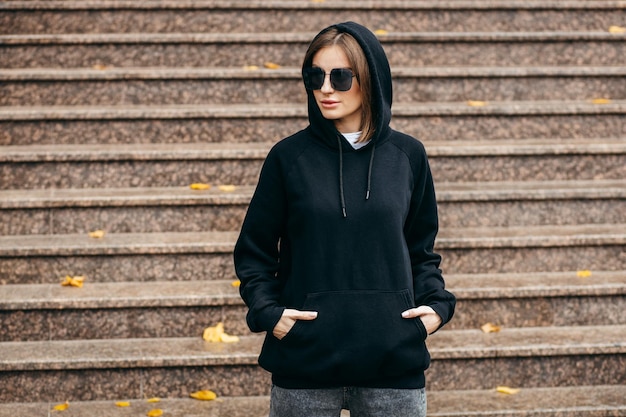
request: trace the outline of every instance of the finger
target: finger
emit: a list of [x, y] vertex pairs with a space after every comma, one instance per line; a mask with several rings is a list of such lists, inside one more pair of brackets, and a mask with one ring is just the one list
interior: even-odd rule
[[431, 307], [427, 306], [419, 306], [419, 307], [406, 310], [406, 311], [402, 312], [402, 317], [405, 318], [414, 318], [423, 316], [432, 313], [434, 313], [434, 311]]
[[413, 309], [415, 308], [411, 309], [410, 309], [403, 312], [401, 314], [403, 318], [413, 318], [418, 317], [417, 312], [416, 314], [417, 309]]
[[317, 318], [318, 312], [314, 311], [300, 311], [297, 315], [292, 318], [294, 318], [298, 320], [313, 320]]
[[415, 309], [418, 316], [423, 316], [423, 315], [435, 313], [433, 309], [429, 306], [421, 305], [423, 306], [420, 306]]
[[286, 309], [284, 313], [284, 316], [295, 320], [312, 320], [316, 318], [318, 313], [315, 311], [303, 311], [292, 309]]

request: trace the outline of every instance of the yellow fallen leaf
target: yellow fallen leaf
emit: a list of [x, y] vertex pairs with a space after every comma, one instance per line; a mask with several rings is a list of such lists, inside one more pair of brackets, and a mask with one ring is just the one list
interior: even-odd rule
[[64, 411], [68, 409], [69, 407], [69, 403], [67, 400], [65, 403], [59, 404], [54, 406], [53, 409], [55, 411]]
[[96, 70], [106, 70], [110, 68], [110, 66], [102, 65], [104, 64], [96, 64], [95, 66], [94, 64], [92, 68]]
[[199, 391], [191, 393], [189, 397], [199, 400], [209, 401], [213, 400], [217, 398], [217, 394], [215, 392], [208, 390], [202, 390], [204, 391]]
[[156, 403], [161, 401], [162, 400], [158, 397], [153, 397], [146, 400], [149, 403]]
[[242, 67], [247, 71], [255, 71], [259, 69], [259, 67], [255, 65], [249, 65]]
[[323, 3], [326, 1], [324, 0], [311, 0], [312, 3]]
[[217, 342], [230, 343], [238, 342], [239, 340], [238, 336], [233, 336], [229, 335], [224, 332], [224, 326], [222, 322], [218, 322], [216, 326], [206, 328], [203, 333], [203, 339], [208, 342], [217, 343]]
[[610, 104], [611, 102], [611, 100], [610, 99], [602, 98], [597, 98], [590, 101], [594, 104]]
[[89, 237], [97, 239], [102, 238], [105, 236], [106, 232], [103, 230], [96, 230], [88, 233]]
[[264, 63], [264, 67], [268, 69], [273, 69], [273, 70], [281, 68], [282, 67], [278, 64], [271, 62], [270, 63], [269, 61]]
[[240, 287], [241, 283], [241, 281], [240, 280], [236, 280], [231, 283], [231, 285], [234, 287]]
[[74, 277], [67, 275], [61, 283], [62, 286], [69, 286], [81, 288], [82, 287], [84, 282], [85, 276], [74, 276]]
[[617, 34], [622, 33], [626, 33], [626, 27], [622, 27], [614, 25], [612, 26], [610, 26], [608, 31], [611, 33]]
[[230, 335], [225, 333], [223, 333], [220, 337], [221, 342], [226, 343], [235, 343], [239, 341], [239, 337], [234, 335]]
[[149, 417], [159, 417], [163, 415], [163, 410], [159, 409], [153, 409], [146, 413], [146, 415]]
[[207, 190], [211, 188], [211, 186], [210, 184], [202, 183], [193, 183], [189, 185], [192, 190]]
[[235, 191], [237, 187], [234, 185], [222, 185], [218, 186], [218, 189], [223, 192], [231, 192]]
[[119, 407], [128, 407], [130, 406], [130, 402], [126, 402], [120, 401], [121, 402], [116, 402], [115, 405]]
[[511, 395], [520, 392], [520, 389], [518, 388], [512, 388], [505, 386], [497, 386], [496, 389], [496, 391], [500, 393], [507, 394]]
[[468, 106], [476, 107], [480, 107], [485, 106], [489, 103], [482, 101], [468, 100], [467, 103]]
[[374, 34], [381, 36], [388, 35], [388, 31], [383, 29], [379, 29], [374, 31]]
[[500, 331], [501, 329], [501, 327], [492, 323], [487, 323], [482, 326], [481, 325], [481, 330], [485, 333], [495, 333]]
[[581, 270], [577, 271], [577, 277], [582, 278], [587, 278], [592, 276], [592, 272], [589, 270]]

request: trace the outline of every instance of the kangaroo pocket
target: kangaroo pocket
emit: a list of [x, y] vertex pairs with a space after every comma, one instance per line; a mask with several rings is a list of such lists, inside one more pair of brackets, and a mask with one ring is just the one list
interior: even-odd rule
[[428, 367], [429, 356], [425, 346], [426, 331], [420, 319], [405, 319], [401, 317], [401, 312], [414, 306], [409, 290], [396, 291], [343, 291], [312, 293], [308, 295], [302, 309], [317, 311], [319, 316], [313, 321], [298, 321], [287, 335], [280, 341], [270, 335], [266, 340], [260, 359], [261, 365], [273, 373], [286, 377], [345, 385], [358, 385], [369, 381], [420, 372]]

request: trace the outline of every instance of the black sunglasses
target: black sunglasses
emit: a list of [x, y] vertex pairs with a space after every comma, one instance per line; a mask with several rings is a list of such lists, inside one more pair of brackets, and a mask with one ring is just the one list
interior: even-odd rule
[[[335, 68], [330, 71], [330, 81], [332, 88], [338, 91], [347, 91], [351, 89], [352, 85], [352, 79], [356, 76], [349, 68]], [[306, 90], [317, 90], [321, 89], [324, 83], [326, 75], [323, 69], [316, 67], [309, 67], [303, 69], [303, 78]]]

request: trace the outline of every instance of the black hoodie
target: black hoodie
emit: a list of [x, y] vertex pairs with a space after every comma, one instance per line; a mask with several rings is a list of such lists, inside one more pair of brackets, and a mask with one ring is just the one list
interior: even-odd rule
[[[323, 117], [311, 91], [308, 91], [309, 127], [275, 144], [266, 158], [234, 251], [236, 272], [241, 281], [240, 294], [248, 307], [247, 322], [253, 332], [267, 332], [258, 363], [272, 373], [273, 383], [284, 388], [319, 388], [343, 386], [361, 386], [387, 388], [424, 388], [424, 371], [431, 362], [425, 344], [427, 332], [420, 319], [405, 319], [400, 316], [404, 310], [421, 305], [431, 306], [446, 323], [452, 318], [455, 305], [455, 297], [446, 290], [439, 266], [441, 257], [433, 251], [438, 224], [434, 187], [424, 147], [418, 140], [390, 128], [392, 93], [391, 72], [384, 50], [375, 35], [363, 26], [349, 22], [328, 27], [348, 33], [361, 45], [369, 64], [372, 86], [372, 103], [376, 132], [371, 142], [356, 151], [336, 129], [333, 122]], [[271, 335], [285, 308], [318, 311], [317, 319], [298, 322], [282, 340]]]

